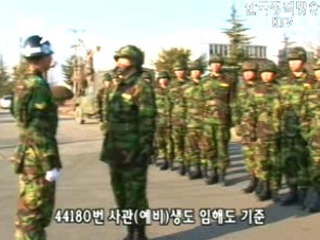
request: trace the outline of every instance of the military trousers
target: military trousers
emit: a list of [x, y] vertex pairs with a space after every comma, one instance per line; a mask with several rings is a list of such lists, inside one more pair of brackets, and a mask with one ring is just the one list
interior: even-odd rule
[[297, 185], [303, 187], [308, 187], [310, 183], [309, 166], [310, 168], [310, 156], [308, 147], [307, 142], [300, 134], [295, 135], [297, 136], [292, 137], [282, 136], [281, 139], [281, 155], [284, 172], [288, 186]]
[[228, 144], [230, 140], [230, 129], [228, 125], [210, 124], [206, 123], [203, 127], [203, 146], [204, 158], [208, 164], [209, 168], [216, 168], [225, 171], [228, 167], [230, 163], [229, 153], [228, 148]]
[[314, 132], [310, 138], [309, 148], [310, 152], [310, 161], [311, 159], [310, 167], [310, 171], [309, 169], [310, 175], [310, 180], [312, 185], [317, 188], [320, 189], [320, 130], [316, 130], [318, 131], [314, 131]]
[[45, 228], [50, 225], [53, 214], [55, 202], [55, 190], [56, 186], [55, 182], [50, 182], [45, 179], [45, 174], [38, 168], [36, 162], [41, 161], [34, 156], [36, 155], [30, 153], [25, 155], [25, 160], [29, 165], [25, 166], [21, 174], [19, 174], [19, 197], [17, 207], [16, 219], [15, 224], [16, 228], [15, 233], [15, 240], [46, 240], [46, 233]]
[[159, 124], [157, 127], [156, 135], [155, 139], [156, 153], [156, 157], [158, 158], [162, 158], [166, 160], [169, 160], [169, 156], [170, 138], [170, 129], [167, 125], [163, 125]]
[[270, 183], [270, 187], [272, 190], [276, 190], [280, 189], [281, 184], [282, 172], [282, 168], [279, 147], [279, 140], [264, 140], [258, 139], [255, 144], [255, 149], [254, 153], [256, 162], [256, 165], [254, 171], [256, 177], [261, 181], [266, 181]]
[[171, 135], [172, 133], [171, 151], [172, 151], [170, 155], [176, 160], [179, 161], [185, 161], [185, 157], [186, 133], [186, 126], [184, 125], [173, 125], [172, 128]]
[[255, 147], [256, 141], [244, 140], [242, 140], [242, 152], [244, 160], [244, 163], [247, 170], [251, 175], [254, 175], [255, 173], [256, 166], [257, 164], [255, 154]]
[[196, 128], [189, 128], [187, 129], [186, 154], [186, 158], [188, 162], [189, 160], [190, 165], [200, 164], [203, 154], [202, 155], [203, 143], [203, 129], [200, 127]]
[[[136, 165], [130, 167], [124, 168], [110, 165], [111, 186], [112, 185], [113, 192], [117, 205], [120, 210], [132, 210], [132, 211], [148, 209], [147, 190], [147, 173], [148, 167], [146, 163], [144, 166]], [[139, 219], [137, 224], [144, 225], [143, 219]]]

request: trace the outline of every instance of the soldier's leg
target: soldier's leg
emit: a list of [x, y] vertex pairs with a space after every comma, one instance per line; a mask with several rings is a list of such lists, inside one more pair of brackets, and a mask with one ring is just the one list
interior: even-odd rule
[[190, 179], [197, 179], [201, 177], [201, 169], [200, 156], [201, 151], [200, 148], [201, 134], [200, 130], [196, 128], [191, 128], [193, 129], [188, 129], [187, 147], [186, 154], [186, 160], [190, 162], [189, 167], [190, 165], [189, 175]]
[[179, 173], [183, 176], [186, 172], [185, 152], [185, 126], [181, 125], [176, 125], [178, 126], [174, 126], [173, 131], [174, 144], [175, 156], [175, 160], [179, 165]]
[[46, 181], [44, 176], [37, 176], [24, 174], [20, 176], [20, 194], [19, 196], [16, 223], [15, 240], [46, 240], [46, 235], [45, 229], [51, 222], [54, 208], [55, 194], [55, 183]]
[[118, 168], [111, 165], [109, 165], [110, 172], [111, 184], [113, 191], [113, 192], [118, 208], [123, 209], [125, 208], [126, 204], [124, 179], [123, 174], [123, 170]]
[[216, 161], [217, 168], [218, 166], [220, 179], [218, 180], [223, 184], [225, 184], [225, 177], [226, 171], [230, 164], [229, 151], [228, 145], [230, 138], [230, 133], [229, 126], [223, 125], [216, 125], [215, 128], [215, 137], [214, 139], [216, 143], [217, 152]]
[[242, 152], [245, 164], [245, 166], [249, 174], [250, 178], [250, 179], [249, 183], [247, 187], [243, 189], [244, 193], [252, 193], [256, 188], [258, 183], [258, 179], [255, 174], [256, 165], [255, 152], [255, 142], [243, 140], [242, 147]]
[[298, 190], [298, 177], [299, 167], [298, 160], [299, 156], [296, 155], [298, 154], [297, 149], [296, 138], [292, 137], [285, 137], [281, 138], [281, 160], [284, 167], [284, 173], [288, 187], [289, 187], [289, 192], [287, 196], [282, 200], [281, 205], [286, 206], [286, 205], [290, 205], [298, 202], [299, 201]]
[[[125, 185], [125, 192], [126, 204], [125, 209], [132, 209], [133, 211], [138, 210], [145, 210], [149, 208], [147, 196], [147, 180], [148, 166], [136, 166], [123, 172], [123, 174]], [[138, 222], [135, 222], [133, 226], [134, 232], [136, 235], [134, 239], [146, 239], [145, 227], [146, 225], [145, 219], [141, 218], [137, 218]]]
[[218, 176], [217, 169], [215, 165], [216, 152], [216, 148], [214, 140], [214, 128], [212, 124], [204, 124], [203, 131], [203, 141], [202, 148], [203, 146], [202, 152], [204, 156], [203, 158], [205, 161], [205, 166], [206, 166], [205, 170], [206, 171], [201, 174], [205, 177], [205, 182], [209, 185], [214, 184], [218, 182]]
[[169, 163], [167, 147], [168, 143], [168, 130], [165, 126], [161, 126], [158, 128], [156, 140], [157, 142], [157, 158], [158, 160], [161, 159], [163, 160], [161, 166], [161, 170], [167, 170], [169, 167]]
[[271, 170], [270, 177], [270, 187], [272, 195], [273, 200], [274, 202], [278, 202], [280, 200], [278, 194], [279, 191], [281, 187], [282, 181], [282, 176], [283, 168], [281, 159], [280, 152], [279, 140], [275, 140], [271, 142], [270, 143], [270, 152], [269, 156], [270, 156], [271, 167], [270, 172]]

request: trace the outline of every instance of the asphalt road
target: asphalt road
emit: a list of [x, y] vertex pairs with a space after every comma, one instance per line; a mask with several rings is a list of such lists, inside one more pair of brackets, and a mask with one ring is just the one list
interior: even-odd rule
[[[150, 240], [198, 240], [225, 239], [267, 240], [271, 239], [298, 240], [304, 239], [313, 240], [319, 239], [319, 232], [320, 214], [307, 215], [296, 206], [288, 207], [280, 207], [275, 205], [270, 201], [258, 202], [253, 195], [247, 195], [240, 192], [247, 182], [247, 175], [241, 157], [241, 146], [236, 142], [231, 142], [230, 149], [232, 164], [228, 172], [228, 187], [223, 187], [218, 185], [208, 186], [201, 180], [190, 181], [187, 177], [181, 177], [175, 172], [168, 171], [162, 172], [154, 166], [150, 166], [149, 175], [148, 195], [151, 209], [170, 209], [178, 208], [194, 210], [195, 218], [195, 223], [175, 226], [172, 221], [165, 227], [154, 221], [147, 230]], [[57, 186], [57, 194], [56, 209], [75, 209], [103, 209], [108, 217], [109, 211], [116, 207], [111, 190], [108, 166], [98, 160], [102, 142], [102, 136], [97, 123], [93, 122], [80, 126], [71, 119], [62, 118], [60, 122], [58, 137], [63, 164], [63, 170]], [[18, 191], [17, 178], [8, 160], [12, 154], [17, 141], [17, 134], [13, 119], [7, 111], [0, 110], [0, 240], [13, 240], [15, 209]], [[106, 221], [104, 225], [97, 226], [92, 222], [79, 224], [73, 223], [57, 223], [54, 219], [48, 230], [48, 240], [114, 240], [123, 239], [126, 229], [122, 226], [116, 226], [115, 222]], [[216, 221], [210, 226], [202, 226], [199, 214], [201, 208], [220, 209], [228, 209], [231, 219], [236, 223], [226, 223], [220, 226]], [[249, 224], [250, 217], [243, 219], [242, 211], [249, 213], [256, 213], [256, 209], [264, 209], [266, 219], [259, 220], [265, 224], [257, 227]], [[233, 209], [235, 218], [231, 218]]]

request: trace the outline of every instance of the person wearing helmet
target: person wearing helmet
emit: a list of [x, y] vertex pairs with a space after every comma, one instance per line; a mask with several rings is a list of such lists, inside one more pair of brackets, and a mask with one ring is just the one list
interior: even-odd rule
[[260, 66], [260, 73], [261, 83], [255, 85], [250, 97], [251, 102], [249, 106], [249, 110], [248, 115], [251, 126], [254, 130], [254, 137], [256, 138], [254, 155], [255, 161], [254, 175], [258, 178], [259, 185], [256, 189], [257, 196], [260, 201], [270, 200], [271, 196], [276, 203], [278, 200], [278, 192], [280, 188], [281, 180], [281, 172], [279, 152], [280, 122], [280, 93], [278, 85], [275, 81], [277, 71], [277, 67], [274, 62], [268, 61]]
[[111, 82], [113, 78], [113, 72], [111, 71], [109, 71], [104, 74], [102, 82], [102, 86], [99, 90], [97, 96], [98, 109], [100, 124], [101, 122], [101, 130], [104, 131], [106, 130], [106, 118], [107, 106], [105, 106], [105, 100], [107, 96], [109, 87]]
[[303, 203], [303, 208], [308, 212], [320, 212], [320, 160], [319, 156], [320, 148], [320, 143], [319, 139], [320, 133], [320, 109], [319, 105], [320, 97], [320, 60], [318, 59], [313, 65], [313, 70], [315, 81], [316, 81], [313, 87], [306, 92], [303, 102], [305, 103], [303, 106], [302, 116], [303, 122], [301, 130], [303, 131], [305, 136], [307, 136], [308, 146], [310, 153], [311, 158], [310, 169], [310, 184], [305, 201]]
[[170, 113], [168, 95], [170, 77], [169, 73], [165, 71], [161, 71], [157, 78], [157, 85], [155, 90], [156, 96], [156, 103], [158, 112], [157, 119], [157, 131], [155, 141], [156, 139], [156, 143], [157, 155], [156, 153], [157, 163], [159, 159], [163, 160], [161, 164], [159, 164], [161, 170], [165, 170], [169, 169], [170, 165], [172, 165], [172, 161], [169, 157], [168, 144], [170, 141]]
[[[285, 206], [303, 202], [299, 200], [304, 199], [309, 182], [308, 171], [310, 159], [306, 140], [302, 130], [300, 132], [301, 124], [301, 111], [302, 107], [305, 103], [301, 101], [307, 90], [311, 88], [313, 84], [311, 77], [305, 69], [304, 65], [307, 59], [306, 51], [301, 47], [295, 47], [289, 51], [288, 57], [288, 61], [290, 69], [290, 73], [282, 79], [280, 88], [281, 94], [282, 117], [281, 124], [281, 129], [282, 133], [281, 138], [281, 154], [284, 167], [284, 173], [289, 188], [289, 192], [285, 198], [281, 201], [281, 205]], [[298, 198], [300, 194], [302, 198]], [[301, 194], [298, 193], [300, 189]]]
[[[109, 164], [111, 183], [116, 202], [120, 210], [136, 211], [144, 210], [148, 208], [148, 202], [146, 193], [147, 173], [150, 158], [153, 154], [153, 147], [155, 128], [155, 123], [157, 112], [154, 89], [151, 81], [144, 76], [142, 66], [144, 62], [144, 53], [138, 48], [132, 45], [128, 45], [119, 49], [114, 56], [116, 63], [116, 67], [114, 70], [116, 76], [109, 87], [109, 92], [106, 99], [107, 113], [106, 120], [107, 126], [107, 130], [105, 134], [100, 160]], [[128, 227], [128, 234], [125, 239], [128, 240], [143, 240], [147, 239], [145, 232], [145, 223], [144, 219], [140, 218], [136, 222]]]
[[208, 63], [212, 73], [202, 79], [205, 99], [204, 120], [204, 146], [206, 150], [204, 151], [206, 163], [208, 167], [205, 168], [205, 182], [210, 185], [220, 182], [222, 185], [226, 185], [225, 177], [227, 169], [230, 163], [228, 149], [228, 145], [230, 138], [231, 115], [234, 99], [233, 82], [230, 76], [222, 72], [223, 59], [220, 57], [212, 57]]
[[202, 130], [203, 122], [204, 98], [202, 86], [201, 81], [201, 76], [203, 72], [203, 68], [200, 62], [195, 61], [191, 64], [189, 68], [191, 75], [191, 80], [186, 86], [183, 97], [184, 101], [184, 105], [186, 116], [186, 156], [188, 169], [187, 171], [190, 179], [198, 179], [202, 177], [201, 157], [203, 156], [202, 151], [203, 148], [201, 144], [202, 142], [203, 128]]
[[49, 85], [44, 76], [51, 66], [53, 53], [50, 42], [37, 35], [27, 37], [23, 45], [22, 54], [28, 65], [29, 73], [16, 82], [13, 114], [19, 128], [20, 140], [19, 144], [12, 159], [15, 168], [15, 172], [19, 174], [20, 182], [19, 180], [20, 191], [17, 214], [15, 224], [16, 224], [15, 237], [16, 240], [29, 239], [46, 240], [46, 235], [45, 228], [49, 226], [53, 213], [55, 201], [55, 189], [56, 181], [59, 177], [62, 166], [60, 159], [56, 137], [58, 121], [57, 107], [53, 98]]
[[258, 65], [253, 61], [247, 61], [242, 64], [242, 81], [238, 88], [237, 93], [236, 105], [234, 114], [232, 114], [232, 118], [235, 125], [236, 130], [236, 134], [241, 137], [242, 147], [242, 151], [244, 158], [246, 168], [250, 176], [250, 180], [248, 186], [243, 189], [244, 193], [252, 193], [255, 189], [257, 185], [258, 181], [257, 177], [255, 175], [255, 168], [256, 164], [254, 152], [254, 147], [256, 140], [253, 134], [254, 130], [249, 120], [249, 108], [251, 101], [251, 93], [257, 83], [258, 79]]
[[[171, 112], [172, 140], [173, 140], [170, 144], [170, 159], [171, 159], [179, 164], [179, 171], [180, 175], [185, 175], [187, 169], [185, 155], [185, 137], [186, 132], [185, 119], [185, 113], [183, 110], [183, 92], [186, 84], [189, 80], [186, 75], [187, 66], [182, 63], [177, 63], [174, 67], [174, 72], [175, 78], [171, 82], [169, 88], [169, 101]], [[171, 169], [174, 169], [173, 164]]]

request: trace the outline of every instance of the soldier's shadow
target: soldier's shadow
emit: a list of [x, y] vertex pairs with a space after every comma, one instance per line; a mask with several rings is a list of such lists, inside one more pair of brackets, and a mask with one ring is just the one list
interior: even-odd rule
[[[240, 221], [240, 216], [237, 216], [237, 223], [233, 224], [227, 224], [220, 226], [214, 223], [213, 225], [209, 226], [197, 226], [190, 230], [185, 231], [150, 239], [151, 240], [204, 240], [210, 240], [226, 235], [231, 235], [241, 231], [249, 231], [260, 226], [248, 225], [248, 221]], [[295, 217], [304, 217], [309, 215], [302, 211], [298, 210], [298, 206], [286, 207], [281, 207], [274, 204], [270, 204], [265, 210], [265, 214], [266, 218], [264, 222], [264, 226], [270, 224], [277, 222], [282, 221], [288, 218]]]

